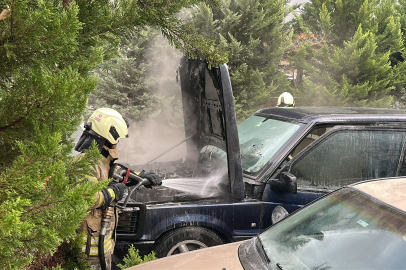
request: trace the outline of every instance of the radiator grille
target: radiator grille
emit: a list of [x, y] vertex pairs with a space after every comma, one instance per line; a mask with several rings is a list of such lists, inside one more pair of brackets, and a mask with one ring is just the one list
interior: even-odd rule
[[129, 233], [133, 234], [137, 233], [139, 218], [140, 213], [140, 209], [138, 207], [134, 207], [132, 208], [128, 208], [120, 210], [119, 215], [117, 227], [116, 233]]

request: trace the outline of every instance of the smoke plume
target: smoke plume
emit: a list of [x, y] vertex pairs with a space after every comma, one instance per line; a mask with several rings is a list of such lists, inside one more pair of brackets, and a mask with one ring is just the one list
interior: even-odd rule
[[[177, 70], [182, 54], [178, 51], [169, 45], [167, 41], [159, 34], [153, 41], [147, 53], [150, 64], [147, 75], [147, 81], [151, 81], [155, 87], [153, 92], [161, 98], [161, 104], [160, 109], [152, 114], [142, 121], [130, 123], [129, 138], [121, 139], [117, 147], [120, 157], [119, 162], [131, 165], [141, 165], [153, 159], [161, 154], [184, 139], [184, 131], [181, 98], [180, 83], [176, 82]], [[165, 161], [183, 159], [186, 153], [185, 142], [157, 160], [158, 161]]]

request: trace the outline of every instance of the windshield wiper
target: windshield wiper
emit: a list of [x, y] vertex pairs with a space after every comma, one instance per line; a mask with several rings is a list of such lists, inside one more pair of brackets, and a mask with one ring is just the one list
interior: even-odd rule
[[264, 249], [263, 243], [262, 242], [260, 238], [258, 237], [256, 237], [260, 252], [258, 252], [262, 255], [263, 259], [264, 259], [267, 261], [268, 265], [271, 261]]
[[281, 270], [285, 270], [284, 269], [281, 264], [277, 263], [276, 262], [276, 266]]
[[265, 119], [261, 122], [261, 124], [269, 120], [271, 118], [267, 118]]

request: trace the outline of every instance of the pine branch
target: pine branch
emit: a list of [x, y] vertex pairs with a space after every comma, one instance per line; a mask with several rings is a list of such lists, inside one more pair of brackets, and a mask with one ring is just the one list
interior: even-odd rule
[[[238, 39], [239, 34], [245, 25], [245, 22], [248, 14], [246, 13], [248, 12], [244, 12], [244, 17], [242, 23], [242, 24], [239, 28], [239, 29], [235, 35], [235, 38]], [[250, 0], [249, 5], [250, 7], [252, 2]]]
[[27, 167], [28, 167], [33, 164], [41, 160], [42, 160], [45, 155], [44, 153], [43, 155], [42, 155], [36, 159], [35, 159], [31, 162], [29, 161], [31, 161], [33, 157], [31, 157], [17, 170], [18, 171], [9, 177], [12, 178], [13, 178], [20, 174], [24, 173], [24, 169]]
[[22, 31], [24, 33], [20, 35], [20, 33], [17, 33], [16, 36], [17, 37], [19, 38], [12, 38], [12, 41], [15, 42], [19, 41], [19, 40], [25, 36], [26, 36], [36, 27], [38, 23], [36, 23], [32, 25], [28, 30]]
[[69, 22], [67, 22], [63, 27], [58, 30], [58, 31], [51, 35], [42, 39], [40, 39], [40, 42], [43, 42], [55, 36], [60, 32], [65, 29], [66, 29], [66, 28], [69, 24]]
[[0, 128], [0, 132], [4, 131], [6, 129], [14, 126], [24, 119], [25, 118], [21, 117], [19, 118], [11, 123], [11, 124], [1, 127]]

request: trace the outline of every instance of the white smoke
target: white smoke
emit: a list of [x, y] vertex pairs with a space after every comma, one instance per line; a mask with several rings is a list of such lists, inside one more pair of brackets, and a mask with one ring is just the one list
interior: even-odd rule
[[[154, 80], [159, 82], [153, 92], [163, 98], [163, 106], [161, 106], [160, 111], [143, 121], [131, 123], [129, 131], [129, 138], [121, 139], [117, 147], [120, 159], [119, 163], [127, 163], [131, 165], [141, 165], [160, 155], [175, 145], [184, 140], [184, 130], [182, 112], [177, 108], [170, 107], [169, 102], [164, 102], [171, 98], [178, 98], [177, 104], [181, 104], [180, 83], [176, 81], [176, 72], [182, 56], [182, 53], [170, 46], [168, 42], [159, 34], [151, 44], [147, 54], [151, 64], [146, 75], [147, 80]], [[176, 160], [184, 158], [186, 151], [185, 142], [157, 160], [162, 161]], [[155, 117], [158, 113], [161, 117]]]

